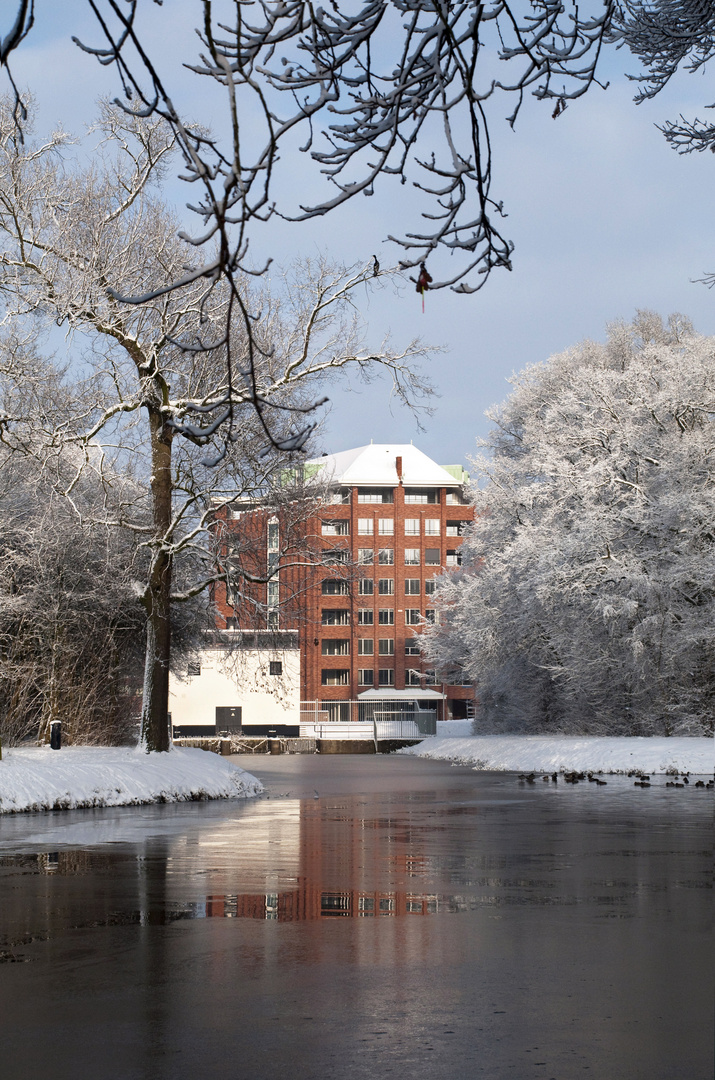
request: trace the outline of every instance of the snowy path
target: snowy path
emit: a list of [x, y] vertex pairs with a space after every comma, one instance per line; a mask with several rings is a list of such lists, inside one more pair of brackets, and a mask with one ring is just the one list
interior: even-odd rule
[[89, 807], [135, 805], [159, 802], [174, 802], [210, 798], [246, 798], [262, 792], [262, 784], [255, 777], [218, 756], [197, 749], [175, 748], [168, 753], [147, 754], [135, 748], [67, 747], [55, 752], [48, 747], [4, 749], [0, 767], [0, 814], [24, 811]]
[[463, 728], [442, 736], [442, 724], [437, 727], [440, 734], [400, 753], [441, 760], [450, 760], [485, 770], [550, 772], [562, 770], [588, 770], [606, 773], [624, 773], [636, 769], [651, 774], [673, 773], [712, 774], [715, 767], [715, 740], [707, 738], [618, 738], [539, 736], [462, 736]]

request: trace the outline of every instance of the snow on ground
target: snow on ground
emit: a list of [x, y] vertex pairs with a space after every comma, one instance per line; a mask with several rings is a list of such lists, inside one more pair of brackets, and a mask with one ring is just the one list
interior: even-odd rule
[[[464, 737], [459, 734], [442, 736], [442, 724], [438, 724], [438, 735], [398, 752], [434, 759], [449, 760], [487, 771], [550, 772], [565, 770], [617, 773], [639, 770], [649, 774], [670, 773], [712, 774], [715, 767], [715, 740], [709, 738], [665, 737], [644, 738], [540, 736], [478, 736]], [[459, 721], [450, 723], [470, 723]]]
[[0, 767], [0, 814], [25, 811], [127, 805], [223, 798], [244, 798], [259, 794], [264, 787], [255, 777], [215, 754], [196, 749], [174, 748], [168, 753], [147, 754], [138, 748], [78, 747], [66, 747], [56, 751], [46, 747], [4, 749]]

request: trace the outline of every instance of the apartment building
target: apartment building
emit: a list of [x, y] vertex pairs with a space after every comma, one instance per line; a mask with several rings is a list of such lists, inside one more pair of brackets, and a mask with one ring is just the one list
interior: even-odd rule
[[283, 534], [297, 523], [286, 524], [286, 513], [267, 514], [259, 505], [234, 507], [224, 518], [229, 548], [232, 536], [250, 555], [252, 575], [270, 574], [270, 580], [254, 589], [250, 603], [244, 587], [239, 601], [230, 589], [216, 591], [215, 600], [226, 630], [254, 629], [257, 611], [268, 629], [297, 631], [300, 650], [300, 695], [305, 716], [314, 708], [330, 721], [356, 719], [354, 703], [364, 701], [413, 702], [417, 708], [436, 708], [440, 719], [470, 715], [474, 692], [469, 685], [444, 685], [422, 660], [418, 641], [422, 629], [436, 615], [431, 601], [439, 574], [461, 564], [460, 547], [463, 530], [474, 518], [465, 491], [466, 474], [461, 466], [440, 466], [411, 444], [372, 444], [304, 462], [302, 472], [307, 510], [298, 530], [304, 543], [303, 558], [292, 556]]

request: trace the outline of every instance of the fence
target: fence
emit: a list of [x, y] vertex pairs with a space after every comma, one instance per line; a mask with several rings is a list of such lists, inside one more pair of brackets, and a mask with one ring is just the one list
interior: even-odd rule
[[416, 701], [400, 701], [394, 702], [373, 700], [362, 702], [333, 702], [329, 703], [301, 702], [300, 725], [300, 736], [330, 739], [370, 739], [379, 740], [411, 738], [419, 739], [436, 734], [437, 708], [420, 708]]

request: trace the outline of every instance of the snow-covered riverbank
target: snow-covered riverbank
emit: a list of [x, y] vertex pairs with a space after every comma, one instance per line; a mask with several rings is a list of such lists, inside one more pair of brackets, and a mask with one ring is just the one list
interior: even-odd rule
[[428, 758], [453, 761], [489, 771], [546, 772], [570, 770], [610, 773], [626, 773], [632, 770], [640, 770], [648, 774], [685, 773], [711, 775], [715, 767], [715, 740], [707, 738], [612, 738], [551, 736], [478, 736], [464, 737], [463, 729], [447, 730], [448, 725], [439, 724], [439, 734], [400, 752]]
[[188, 801], [201, 799], [244, 798], [259, 794], [263, 789], [262, 783], [252, 775], [214, 754], [195, 749], [173, 748], [169, 753], [147, 754], [133, 748], [67, 747], [57, 751], [44, 747], [4, 749], [0, 767], [0, 814], [27, 811]]

